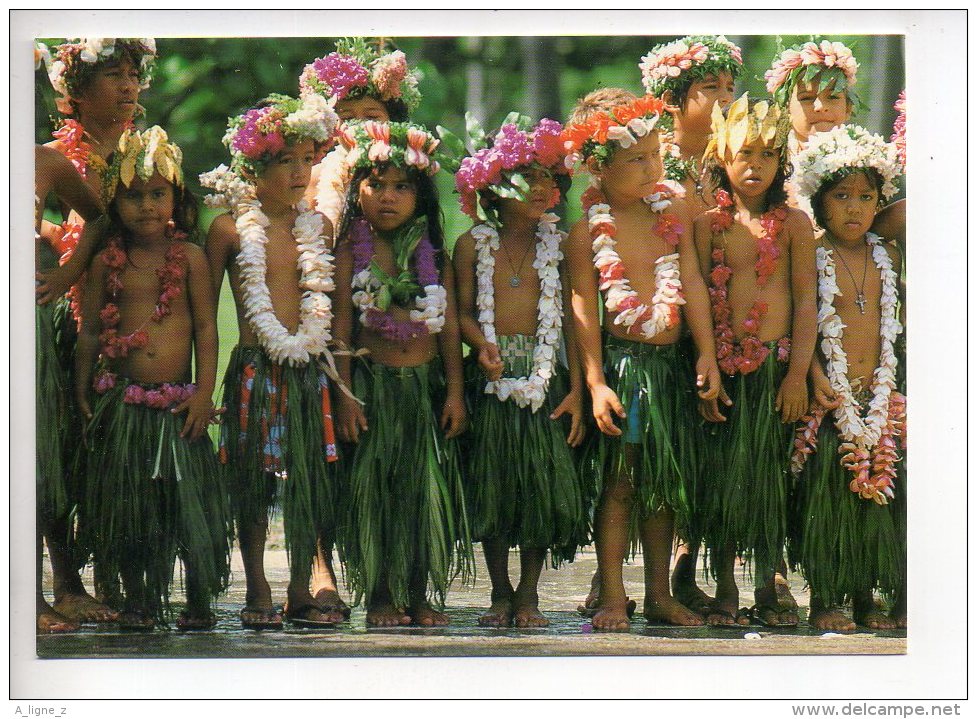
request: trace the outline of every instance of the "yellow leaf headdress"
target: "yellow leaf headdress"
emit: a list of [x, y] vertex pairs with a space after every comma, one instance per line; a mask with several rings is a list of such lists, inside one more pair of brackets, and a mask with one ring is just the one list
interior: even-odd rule
[[727, 156], [735, 156], [743, 146], [761, 140], [764, 144], [779, 148], [785, 144], [787, 133], [786, 118], [778, 106], [767, 101], [759, 101], [750, 109], [748, 92], [732, 103], [725, 118], [718, 102], [712, 108], [712, 133], [703, 158], [723, 162]]
[[142, 132], [132, 129], [125, 130], [119, 141], [108, 181], [108, 196], [114, 195], [119, 180], [126, 187], [130, 186], [136, 176], [147, 182], [155, 172], [178, 187], [183, 187], [184, 183], [182, 169], [182, 151], [176, 144], [169, 141], [166, 133], [160, 126], [154, 126]]

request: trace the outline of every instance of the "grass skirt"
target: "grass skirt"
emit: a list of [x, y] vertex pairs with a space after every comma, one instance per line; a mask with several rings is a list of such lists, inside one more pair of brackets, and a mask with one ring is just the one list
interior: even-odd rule
[[368, 603], [384, 582], [394, 605], [408, 607], [410, 578], [424, 583], [428, 597], [441, 606], [450, 582], [460, 573], [465, 581], [472, 574], [473, 558], [465, 507], [457, 441], [445, 440], [439, 422], [445, 386], [440, 359], [415, 367], [391, 367], [366, 361], [356, 365], [353, 380], [355, 394], [362, 400], [369, 430], [361, 435], [352, 457], [344, 454], [344, 462], [349, 461], [349, 500], [344, 542], [347, 579], [358, 603], [364, 596]]
[[[124, 389], [133, 382], [119, 378], [115, 387], [96, 398], [88, 435], [89, 449], [84, 531], [88, 534], [94, 561], [109, 576], [138, 575], [142, 588], [126, 587], [128, 600], [133, 592], [142, 590], [145, 609], [164, 622], [176, 555], [180, 557], [187, 572], [188, 590], [203, 598], [214, 598], [228, 586], [231, 528], [226, 493], [210, 439], [206, 434], [192, 443], [179, 437], [186, 416], [123, 401]], [[148, 390], [153, 385], [139, 385]]]
[[65, 460], [64, 439], [67, 433], [66, 394], [67, 390], [63, 369], [59, 359], [55, 343], [54, 304], [35, 306], [36, 394], [36, 484], [38, 508], [42, 517], [57, 518], [65, 516], [71, 506], [65, 481]]
[[774, 404], [788, 363], [777, 361], [776, 342], [767, 344], [772, 350], [762, 365], [752, 373], [724, 378], [725, 388], [734, 405], [721, 409], [728, 421], [708, 426], [709, 440], [703, 445], [706, 489], [709, 504], [708, 541], [711, 548], [733, 546], [738, 554], [752, 559], [755, 581], [759, 587], [769, 578], [782, 558], [787, 529], [788, 501], [792, 483], [789, 473], [789, 461], [793, 437], [793, 425], [783, 423]]
[[283, 518], [286, 550], [293, 567], [310, 568], [315, 552], [318, 533], [334, 533], [340, 496], [331, 459], [336, 457], [336, 447], [324, 438], [332, 429], [332, 417], [323, 415], [323, 392], [328, 396], [328, 382], [315, 364], [296, 367], [275, 364], [259, 346], [238, 346], [232, 352], [224, 381], [223, 405], [226, 409], [220, 431], [220, 457], [225, 470], [235, 517], [239, 525], [254, 525], [265, 521], [271, 512], [280, 510]]
[[896, 497], [886, 506], [864, 499], [849, 489], [852, 473], [841, 466], [838, 452], [839, 436], [831, 414], [825, 416], [818, 433], [818, 449], [807, 461], [798, 480], [793, 501], [792, 526], [788, 552], [792, 567], [798, 567], [810, 586], [812, 595], [830, 606], [839, 606], [859, 592], [877, 590], [890, 599], [896, 594], [902, 580], [905, 562], [905, 533], [901, 532], [898, 516], [905, 503], [905, 485], [901, 482], [895, 487]]
[[690, 367], [687, 354], [677, 344], [659, 345], [631, 342], [608, 336], [604, 341], [605, 373], [608, 385], [617, 395], [628, 415], [622, 424], [623, 436], [613, 438], [597, 431], [589, 443], [585, 465], [594, 476], [593, 496], [599, 498], [607, 481], [623, 472], [635, 488], [636, 517], [645, 518], [663, 508], [670, 508], [675, 514], [675, 529], [683, 539], [688, 533], [697, 464], [695, 441], [696, 417], [695, 377]]
[[[501, 401], [494, 395], [485, 393], [486, 379], [473, 355], [468, 356], [465, 367], [466, 389], [470, 425], [462, 444], [465, 462], [467, 498], [473, 538], [480, 541], [492, 539], [505, 541], [512, 547], [549, 548], [553, 566], [573, 559], [578, 547], [589, 543], [587, 508], [572, 449], [565, 441], [569, 423], [549, 417], [568, 392], [566, 372], [559, 364], [555, 376], [551, 379], [547, 399], [537, 411], [519, 407], [513, 400]], [[505, 365], [504, 374], [508, 377], [525, 377], [531, 372], [535, 337], [523, 335], [497, 337]]]

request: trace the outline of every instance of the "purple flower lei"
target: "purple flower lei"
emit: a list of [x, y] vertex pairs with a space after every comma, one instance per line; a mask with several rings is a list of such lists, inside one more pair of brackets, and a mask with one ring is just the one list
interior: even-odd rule
[[[382, 311], [374, 307], [365, 312], [365, 324], [389, 341], [402, 343], [429, 334], [427, 325], [423, 322], [395, 319], [390, 311]], [[434, 284], [441, 284], [435, 260], [435, 252], [426, 230], [416, 248], [413, 256], [414, 266], [418, 281], [422, 288]], [[368, 222], [361, 218], [355, 222], [352, 230], [354, 265], [354, 275], [368, 268], [374, 255], [373, 231]]]

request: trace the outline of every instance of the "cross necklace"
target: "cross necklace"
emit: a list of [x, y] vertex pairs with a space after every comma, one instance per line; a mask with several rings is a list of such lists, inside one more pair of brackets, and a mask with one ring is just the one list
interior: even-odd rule
[[841, 260], [850, 277], [853, 286], [857, 291], [855, 302], [858, 306], [861, 314], [865, 314], [865, 306], [867, 302], [864, 291], [867, 277], [869, 250], [868, 242], [865, 245], [865, 255], [863, 272], [863, 276], [860, 288], [856, 285], [854, 276], [847, 262], [836, 244], [829, 237], [829, 240], [836, 251], [835, 253]]

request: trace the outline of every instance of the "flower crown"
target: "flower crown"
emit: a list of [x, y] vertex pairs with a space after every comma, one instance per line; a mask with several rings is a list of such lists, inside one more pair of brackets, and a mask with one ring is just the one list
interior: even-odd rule
[[649, 94], [628, 104], [613, 108], [610, 112], [597, 112], [585, 122], [575, 123], [566, 127], [562, 136], [567, 153], [566, 166], [571, 168], [581, 161], [595, 156], [602, 166], [608, 162], [616, 149], [611, 143], [626, 149], [654, 130], [664, 112], [671, 112], [676, 109], [666, 104], [660, 99]]
[[751, 109], [748, 92], [731, 104], [725, 118], [718, 104], [713, 105], [711, 124], [712, 134], [703, 156], [704, 160], [724, 162], [727, 155], [735, 156], [742, 147], [760, 140], [765, 144], [777, 148], [785, 148], [788, 128], [786, 121], [787, 116], [779, 106], [767, 101], [756, 102]]
[[181, 189], [185, 185], [182, 169], [182, 152], [178, 145], [169, 141], [167, 133], [158, 125], [141, 132], [131, 128], [124, 131], [117, 146], [112, 164], [108, 171], [105, 181], [108, 191], [106, 196], [113, 196], [120, 181], [124, 187], [130, 187], [135, 177], [148, 182], [156, 172], [165, 179]]
[[336, 42], [336, 51], [316, 60], [305, 66], [300, 77], [300, 91], [302, 96], [317, 94], [340, 101], [348, 97], [354, 99], [366, 96], [374, 97], [383, 102], [399, 99], [403, 101], [410, 112], [420, 104], [421, 96], [417, 88], [418, 76], [408, 68], [406, 57], [400, 49], [386, 54], [368, 44], [364, 38], [344, 38]]
[[143, 90], [149, 87], [156, 56], [155, 38], [75, 38], [55, 48], [53, 61], [49, 53], [44, 58], [48, 64], [48, 76], [54, 90], [61, 96], [57, 102], [58, 110], [64, 114], [72, 114], [71, 98], [85, 77], [96, 70], [103, 63], [120, 58], [128, 52], [138, 59], [138, 67], [140, 86]]
[[476, 221], [490, 219], [491, 210], [484, 208], [479, 200], [482, 192], [489, 190], [497, 196], [525, 201], [530, 188], [520, 170], [536, 165], [554, 173], [568, 174], [562, 137], [562, 127], [559, 122], [544, 118], [535, 127], [529, 117], [511, 112], [495, 134], [491, 147], [487, 146], [485, 133], [474, 117], [466, 114], [469, 156], [463, 141], [440, 125], [437, 129], [443, 144], [449, 170], [454, 171], [456, 188], [459, 193], [462, 211]]
[[724, 71], [731, 73], [735, 80], [743, 64], [741, 49], [723, 35], [715, 36], [702, 35], [685, 37], [667, 44], [658, 45], [642, 58], [639, 67], [642, 72], [642, 81], [648, 94], [660, 97], [668, 90], [674, 92], [708, 75], [716, 75]]
[[882, 137], [856, 125], [843, 125], [824, 132], [813, 134], [809, 139], [806, 147], [796, 157], [798, 189], [802, 196], [810, 198], [827, 182], [837, 180], [859, 169], [875, 169], [883, 179], [882, 194], [887, 201], [898, 192], [894, 180], [902, 174], [902, 168], [895, 143], [886, 143]]
[[898, 114], [893, 127], [894, 131], [890, 139], [896, 146], [900, 163], [905, 169], [906, 161], [906, 90], [900, 92], [894, 107]]
[[231, 169], [240, 174], [243, 169], [254, 173], [264, 168], [273, 157], [284, 150], [287, 145], [306, 139], [321, 143], [330, 139], [338, 123], [338, 117], [332, 108], [332, 104], [318, 94], [297, 99], [278, 94], [272, 94], [261, 103], [267, 106], [250, 109], [241, 115], [229, 119], [227, 131], [223, 139], [224, 144], [230, 149], [232, 157]]
[[432, 157], [441, 142], [422, 126], [409, 123], [366, 121], [354, 123], [348, 123], [340, 129], [339, 140], [348, 151], [344, 164], [351, 174], [358, 169], [384, 164], [389, 164], [405, 169], [413, 168], [418, 171], [433, 176], [440, 170], [440, 163]]
[[786, 106], [796, 83], [800, 80], [809, 82], [819, 75], [819, 81], [815, 92], [820, 93], [834, 81], [834, 92], [852, 94], [850, 88], [855, 85], [858, 65], [850, 49], [842, 43], [823, 40], [819, 44], [813, 41], [784, 50], [765, 73], [767, 91], [772, 94], [779, 105]]

